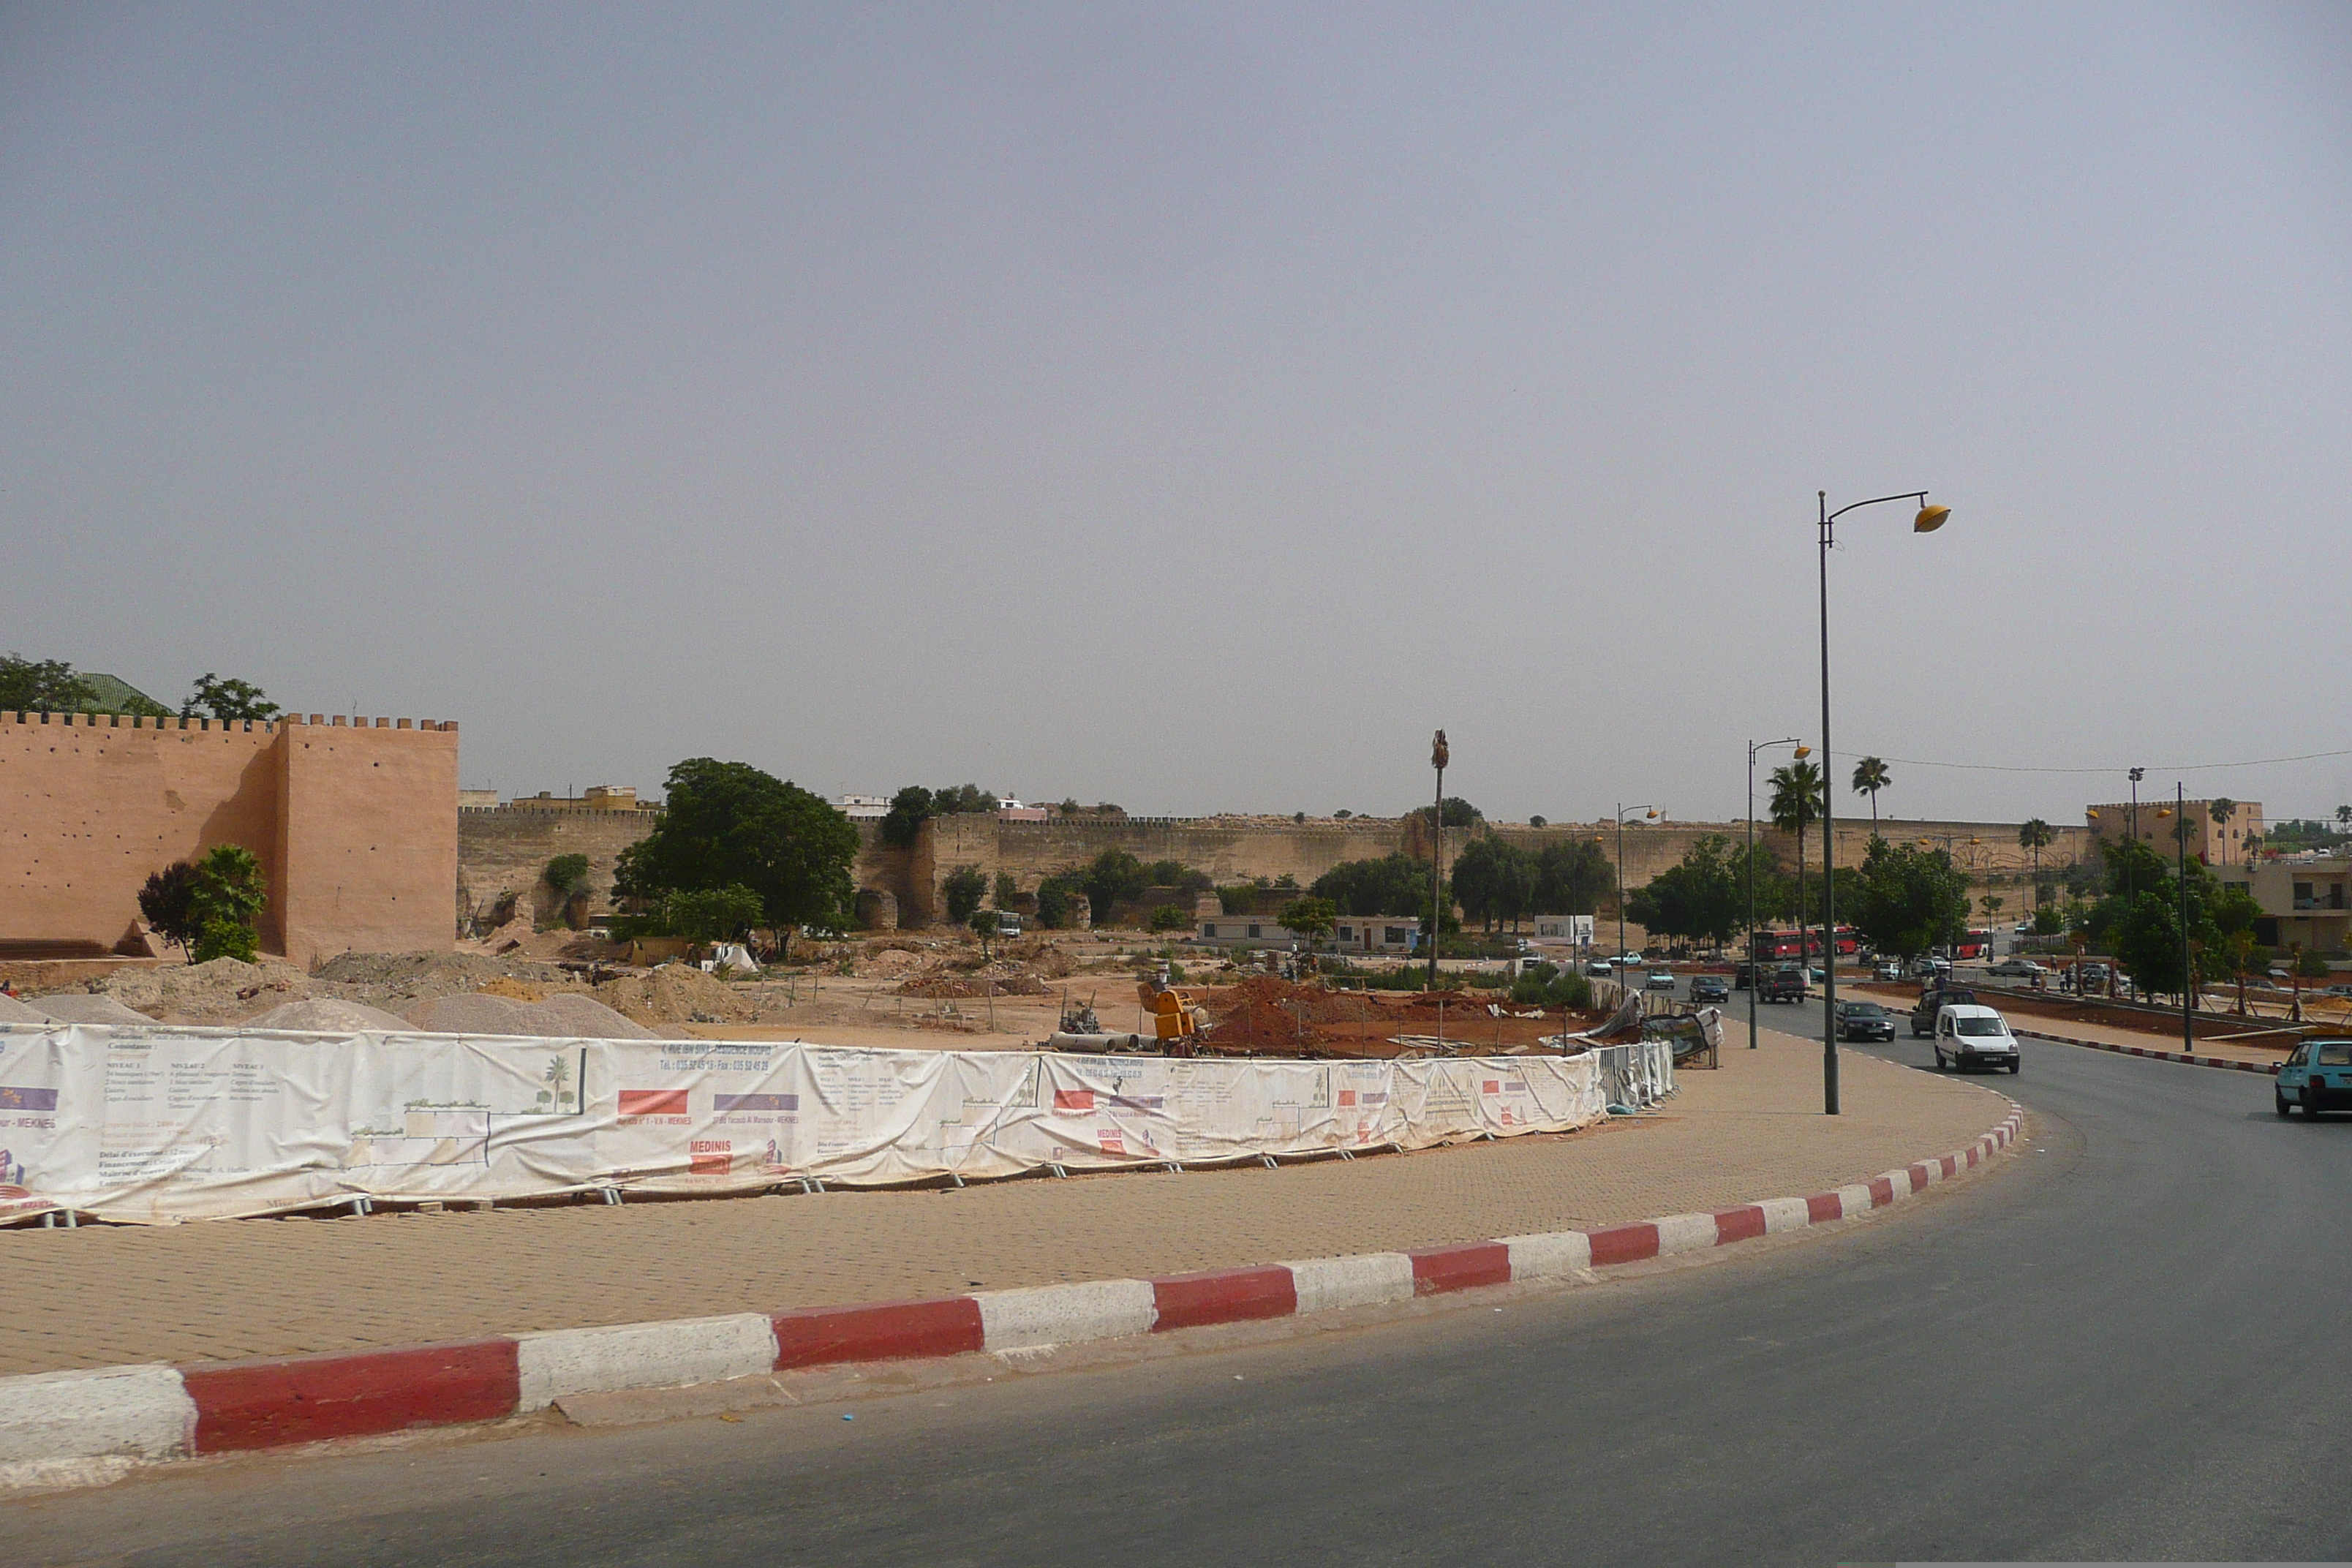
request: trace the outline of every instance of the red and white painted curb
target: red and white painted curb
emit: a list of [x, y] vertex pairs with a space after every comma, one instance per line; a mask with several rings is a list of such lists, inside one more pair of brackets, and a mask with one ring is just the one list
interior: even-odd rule
[[2219, 1058], [2068, 1037], [2038, 1030], [2017, 1029], [2019, 1035], [2083, 1047], [2196, 1066], [2276, 1076], [2282, 1064], [2258, 1062]]
[[540, 1410], [572, 1394], [692, 1385], [825, 1364], [1021, 1351], [1356, 1307], [1514, 1282], [1552, 1279], [1827, 1224], [1896, 1204], [1990, 1160], [2018, 1138], [2023, 1112], [2013, 1105], [2006, 1120], [1964, 1149], [1829, 1192], [1594, 1229], [1514, 1237], [1428, 1249], [1307, 1260], [1144, 1279], [1113, 1279], [913, 1300], [534, 1332], [467, 1342], [237, 1363], [142, 1365], [0, 1378], [0, 1483], [98, 1478], [135, 1463], [499, 1419]]

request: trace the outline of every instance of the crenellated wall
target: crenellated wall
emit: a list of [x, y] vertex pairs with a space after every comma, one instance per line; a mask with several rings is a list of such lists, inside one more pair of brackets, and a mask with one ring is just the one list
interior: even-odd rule
[[456, 812], [457, 725], [452, 722], [290, 716], [279, 722], [0, 712], [0, 950], [118, 949], [133, 938], [139, 891], [151, 873], [227, 842], [250, 849], [261, 863], [271, 894], [258, 931], [263, 948], [306, 963], [346, 950], [391, 951], [448, 947], [454, 932], [449, 897], [457, 873]]

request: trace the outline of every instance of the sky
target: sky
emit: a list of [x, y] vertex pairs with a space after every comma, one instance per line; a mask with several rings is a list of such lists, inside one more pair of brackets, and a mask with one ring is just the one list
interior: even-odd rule
[[1428, 798], [1430, 731], [1449, 733], [1448, 787], [1497, 819], [1590, 819], [1638, 802], [1688, 820], [1739, 815], [1748, 742], [1821, 732], [1817, 507], [1925, 488], [1952, 521], [1917, 536], [1901, 502], [1848, 515], [1829, 560], [1835, 777], [1865, 752], [1893, 760], [1888, 814], [2071, 822], [2146, 765], [2146, 792], [2261, 800], [2273, 819], [2352, 801], [2347, 699], [2352, 434], [2352, 8], [2328, 5], [20, 5], [0, 11], [0, 648], [112, 673], [175, 703], [201, 672], [247, 677], [294, 710], [458, 719], [463, 783], [511, 794], [660, 780], [683, 757], [737, 758], [829, 795], [956, 782], [1153, 813], [1400, 811]]

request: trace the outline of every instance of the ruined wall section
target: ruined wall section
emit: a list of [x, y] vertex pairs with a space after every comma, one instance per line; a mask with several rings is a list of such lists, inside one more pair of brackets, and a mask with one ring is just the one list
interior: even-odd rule
[[618, 854], [650, 833], [662, 814], [655, 810], [549, 810], [505, 805], [458, 809], [457, 824], [458, 904], [461, 913], [487, 912], [509, 892], [520, 896], [532, 914], [543, 921], [558, 914], [542, 878], [547, 864], [558, 856], [577, 853], [588, 857], [591, 917], [610, 913], [612, 880]]

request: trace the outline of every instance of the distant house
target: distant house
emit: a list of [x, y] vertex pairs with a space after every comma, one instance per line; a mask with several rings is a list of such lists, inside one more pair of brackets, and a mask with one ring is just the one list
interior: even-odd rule
[[1206, 944], [1232, 947], [1252, 946], [1288, 946], [1295, 943], [1303, 949], [1307, 943], [1300, 935], [1270, 918], [1245, 916], [1225, 916], [1198, 920], [1196, 941]]
[[2217, 869], [2218, 879], [2246, 887], [2261, 910], [2253, 929], [2254, 941], [2273, 948], [2298, 944], [2307, 951], [2333, 953], [2352, 945], [2352, 857], [2313, 855]]
[[1411, 953], [1418, 945], [1420, 932], [1418, 916], [1375, 915], [1367, 917], [1340, 916], [1334, 929], [1331, 946], [1334, 952], [1370, 954]]
[[886, 816], [889, 809], [889, 801], [884, 796], [845, 794], [835, 803], [844, 815], [854, 820], [877, 820]]

